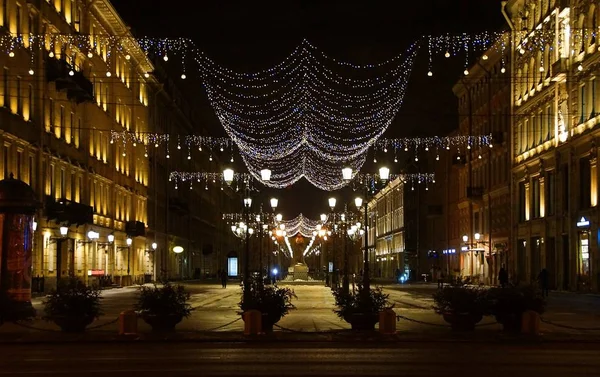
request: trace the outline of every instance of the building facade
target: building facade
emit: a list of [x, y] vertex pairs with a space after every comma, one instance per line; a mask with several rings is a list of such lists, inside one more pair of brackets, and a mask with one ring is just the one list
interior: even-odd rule
[[[375, 194], [368, 204], [369, 218], [370, 222], [368, 228], [368, 241], [370, 248], [370, 273], [373, 278], [396, 279], [399, 271], [404, 274], [405, 227], [404, 220], [404, 195], [405, 185], [399, 177], [387, 183], [384, 188]], [[363, 239], [360, 245], [365, 245]]]
[[451, 248], [458, 255], [459, 267], [459, 275], [472, 281], [487, 284], [496, 284], [499, 269], [506, 263], [509, 250], [510, 227], [510, 145], [509, 141], [511, 94], [511, 75], [509, 49], [503, 47], [509, 44], [508, 37], [500, 40], [480, 57], [453, 88], [459, 103], [459, 135], [492, 135], [491, 147], [471, 146], [455, 151], [452, 163], [457, 173], [458, 199], [456, 208], [451, 208], [454, 226], [457, 222], [461, 243]]
[[[175, 99], [170, 81], [165, 92], [157, 94], [166, 81], [130, 33], [129, 29], [108, 0], [0, 0], [0, 37], [7, 53], [0, 54], [2, 84], [0, 88], [0, 128], [2, 179], [11, 175], [32, 185], [42, 206], [35, 217], [33, 264], [34, 290], [47, 290], [55, 286], [58, 278], [77, 277], [90, 284], [111, 284], [128, 285], [156, 279], [162, 271], [169, 271], [168, 277], [190, 276], [213, 255], [219, 238], [217, 206], [229, 202], [217, 187], [212, 194], [199, 193], [199, 187], [185, 200], [193, 204], [186, 215], [169, 199], [182, 197], [166, 188], [171, 165], [163, 164], [165, 154], [155, 159], [143, 145], [113, 137], [113, 131], [130, 133], [141, 139], [149, 133], [158, 131], [190, 133], [191, 122], [187, 121], [185, 105]], [[172, 245], [182, 245], [187, 252], [178, 259], [172, 255]], [[167, 129], [161, 119], [175, 116], [177, 125]], [[157, 116], [168, 101], [170, 113]], [[189, 169], [211, 167], [188, 165]]]
[[511, 156], [513, 177], [512, 183], [513, 221], [515, 225], [510, 265], [515, 279], [521, 281], [533, 281], [544, 267], [548, 272], [550, 288], [598, 291], [600, 283], [600, 265], [598, 259], [598, 175], [597, 171], [598, 151], [596, 145], [600, 132], [597, 127], [600, 104], [598, 97], [598, 71], [600, 57], [597, 33], [600, 4], [596, 1], [514, 0], [507, 3], [507, 20], [512, 29], [515, 80], [512, 89], [513, 139]]

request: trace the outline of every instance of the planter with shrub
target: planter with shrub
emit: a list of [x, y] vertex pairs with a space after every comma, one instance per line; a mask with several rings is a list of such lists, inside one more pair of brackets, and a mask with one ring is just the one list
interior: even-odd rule
[[546, 302], [540, 290], [534, 286], [528, 285], [523, 286], [512, 286], [504, 288], [493, 288], [488, 291], [488, 299], [490, 303], [491, 314], [495, 316], [497, 322], [503, 325], [504, 330], [508, 332], [520, 332], [521, 328], [522, 314], [529, 310], [534, 311], [541, 315], [544, 311]]
[[452, 329], [458, 331], [470, 331], [474, 330], [475, 325], [482, 320], [483, 316], [489, 313], [489, 308], [485, 289], [463, 286], [446, 286], [436, 292], [433, 296], [435, 302], [434, 309], [436, 313], [441, 314], [446, 322], [450, 324]]
[[379, 313], [384, 310], [394, 308], [389, 303], [389, 295], [384, 294], [381, 287], [377, 287], [366, 292], [363, 286], [359, 286], [355, 292], [346, 292], [342, 289], [334, 290], [333, 292], [337, 309], [333, 310], [340, 318], [351, 324], [352, 330], [365, 331], [374, 330], [376, 324], [379, 320]]
[[139, 294], [136, 309], [144, 321], [152, 327], [153, 331], [160, 332], [174, 331], [176, 325], [191, 314], [192, 309], [189, 303], [190, 295], [182, 285], [173, 285], [166, 281], [162, 286], [142, 287]]
[[32, 307], [31, 302], [20, 302], [12, 299], [9, 294], [5, 291], [0, 291], [0, 326], [5, 322], [10, 322], [25, 321], [33, 319], [35, 317], [36, 313], [35, 309]]
[[241, 300], [239, 304], [241, 310], [239, 313], [243, 317], [243, 313], [250, 310], [258, 310], [262, 315], [262, 330], [265, 332], [272, 332], [273, 326], [291, 310], [296, 309], [292, 302], [292, 298], [297, 298], [292, 289], [279, 287], [271, 285], [265, 286], [261, 278], [252, 278], [249, 283], [249, 291], [245, 293], [243, 287]]
[[44, 319], [55, 323], [65, 332], [83, 332], [87, 326], [100, 316], [101, 312], [100, 305], [100, 291], [92, 287], [87, 286], [82, 282], [76, 279], [72, 279], [60, 285], [49, 294], [44, 302]]

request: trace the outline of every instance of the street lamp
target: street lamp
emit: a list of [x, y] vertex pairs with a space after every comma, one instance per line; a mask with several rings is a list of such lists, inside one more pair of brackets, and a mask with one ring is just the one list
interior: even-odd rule
[[332, 211], [333, 211], [336, 205], [336, 198], [332, 197], [328, 199], [328, 203]]
[[89, 230], [87, 234], [88, 238], [93, 241], [99, 239], [99, 233], [92, 230]]
[[34, 220], [32, 223], [32, 228], [34, 232], [37, 230], [38, 223]]
[[224, 180], [228, 185], [231, 184], [234, 178], [234, 172], [232, 169], [228, 168], [223, 171], [223, 176]]
[[152, 249], [155, 250], [157, 249], [157, 243], [155, 242], [154, 241], [151, 245]]
[[244, 199], [244, 204], [245, 208], [250, 208], [252, 203], [252, 199], [249, 197]]
[[357, 208], [358, 209], [360, 209], [362, 207], [363, 199], [360, 197], [356, 197], [354, 201]]
[[128, 238], [127, 236], [126, 243], [128, 247], [132, 245], [132, 240], [129, 236]]
[[480, 233], [475, 233], [474, 235], [474, 239], [477, 241], [479, 241], [481, 237]]
[[61, 226], [59, 229], [60, 235], [63, 237], [67, 236], [68, 232], [68, 230], [69, 228], [65, 226]]
[[342, 171], [343, 180], [348, 181], [352, 179], [353, 169], [349, 167], [345, 167], [347, 168], [343, 168]]
[[264, 181], [270, 181], [271, 175], [271, 170], [267, 169], [263, 169], [260, 171], [261, 177], [261, 179]]
[[386, 181], [389, 179], [390, 170], [386, 167], [381, 167], [379, 170], [379, 176], [381, 180]]
[[276, 198], [271, 198], [270, 200], [270, 204], [273, 210], [273, 211], [277, 208], [278, 204], [278, 199]]
[[468, 238], [469, 238], [466, 234], [462, 236], [463, 243], [464, 241], [465, 243], [468, 242]]
[[281, 222], [282, 220], [282, 214], [277, 214], [276, 217], [277, 222]]
[[114, 233], [113, 235], [112, 233], [108, 235], [107, 238], [109, 243], [113, 243], [115, 238]]
[[325, 223], [327, 219], [327, 215], [325, 214], [321, 214], [320, 217], [321, 222], [324, 223]]

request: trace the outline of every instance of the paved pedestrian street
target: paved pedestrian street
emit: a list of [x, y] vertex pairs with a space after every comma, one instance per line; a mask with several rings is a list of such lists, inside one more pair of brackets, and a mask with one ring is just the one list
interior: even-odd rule
[[[178, 332], [242, 332], [243, 322], [238, 314], [241, 291], [239, 283], [233, 282], [225, 288], [210, 282], [189, 282], [184, 284], [191, 294], [191, 304], [194, 310], [189, 318], [183, 320], [177, 327]], [[277, 324], [275, 331], [304, 332], [338, 332], [351, 328], [346, 322], [338, 318], [334, 312], [334, 299], [330, 289], [321, 285], [294, 285], [288, 286], [295, 291], [297, 299], [292, 300], [297, 309], [292, 311]], [[600, 336], [600, 297], [592, 295], [581, 295], [569, 293], [552, 293], [549, 299], [548, 309], [543, 318], [541, 329], [544, 334], [579, 335]], [[433, 312], [431, 294], [436, 290], [435, 286], [419, 285], [384, 285], [384, 291], [388, 294], [395, 311], [400, 316], [397, 327], [399, 333], [419, 334], [425, 332], [448, 332], [449, 328], [440, 316]], [[133, 309], [139, 287], [130, 287], [102, 291], [102, 316], [91, 325], [92, 331], [109, 332], [117, 332], [118, 326], [116, 320], [122, 311]], [[0, 341], [17, 333], [53, 332], [59, 330], [54, 324], [41, 319], [43, 312], [43, 298], [36, 298], [33, 305], [38, 311], [38, 318], [32, 322], [21, 324], [7, 323], [0, 327]], [[490, 330], [500, 330], [501, 328], [492, 317], [485, 317], [478, 327]], [[137, 324], [140, 332], [150, 332], [150, 327], [141, 320]]]

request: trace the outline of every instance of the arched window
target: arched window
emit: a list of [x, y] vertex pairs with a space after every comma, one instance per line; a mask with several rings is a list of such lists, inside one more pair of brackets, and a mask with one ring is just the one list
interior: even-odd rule
[[593, 46], [596, 42], [596, 35], [598, 31], [597, 14], [596, 6], [592, 4], [590, 7], [588, 15], [588, 22], [587, 26], [586, 31], [588, 35], [588, 46]]

